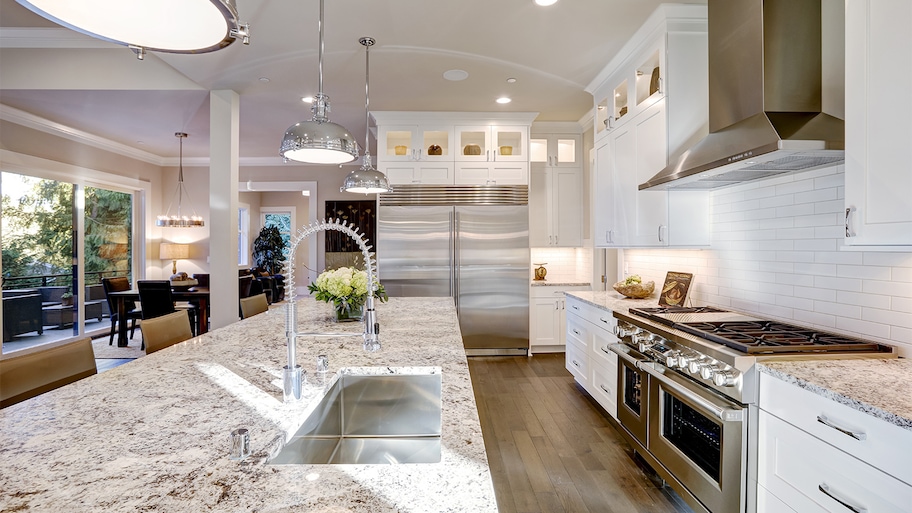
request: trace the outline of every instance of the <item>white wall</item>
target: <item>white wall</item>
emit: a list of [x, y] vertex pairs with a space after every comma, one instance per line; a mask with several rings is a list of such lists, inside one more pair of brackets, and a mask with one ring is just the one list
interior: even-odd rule
[[629, 274], [638, 274], [660, 286], [669, 270], [695, 273], [690, 302], [725, 307], [888, 343], [899, 347], [901, 356], [912, 357], [912, 252], [883, 252], [844, 250], [842, 242], [844, 234], [844, 193], [843, 166], [837, 166], [715, 191], [712, 196], [712, 250], [627, 249], [623, 256]]

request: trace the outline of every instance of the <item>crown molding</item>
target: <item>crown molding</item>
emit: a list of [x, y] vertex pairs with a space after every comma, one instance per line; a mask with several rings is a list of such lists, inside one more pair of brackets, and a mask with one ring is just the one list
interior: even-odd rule
[[16, 124], [76, 142], [162, 167], [165, 159], [160, 156], [138, 149], [46, 119], [9, 106], [0, 104], [0, 119]]

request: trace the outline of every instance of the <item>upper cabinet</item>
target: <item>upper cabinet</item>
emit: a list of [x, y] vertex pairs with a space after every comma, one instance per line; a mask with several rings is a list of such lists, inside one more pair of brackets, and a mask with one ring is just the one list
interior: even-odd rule
[[845, 0], [845, 47], [846, 51], [845, 86], [846, 133], [845, 154], [845, 244], [851, 246], [911, 246], [912, 242], [912, 171], [908, 150], [912, 137], [912, 96], [906, 93], [912, 89], [912, 4], [907, 0]]
[[595, 191], [594, 210], [594, 244], [598, 247], [704, 247], [710, 245], [709, 191], [640, 191], [638, 186], [662, 170], [668, 162], [708, 133], [708, 63], [706, 6], [662, 4], [587, 89], [593, 96], [595, 103], [595, 167], [593, 177]]
[[[538, 128], [568, 128], [569, 123], [535, 123], [530, 140], [530, 185], [529, 189], [530, 223], [530, 247], [581, 247], [583, 243], [583, 169], [581, 160], [582, 139], [580, 133], [549, 133], [537, 132]], [[578, 132], [580, 126], [572, 123]]]
[[371, 115], [377, 124], [378, 153], [377, 160], [378, 169], [386, 174], [392, 184], [438, 184], [505, 185], [529, 183], [529, 126], [538, 113], [508, 113], [408, 112], [373, 111]]

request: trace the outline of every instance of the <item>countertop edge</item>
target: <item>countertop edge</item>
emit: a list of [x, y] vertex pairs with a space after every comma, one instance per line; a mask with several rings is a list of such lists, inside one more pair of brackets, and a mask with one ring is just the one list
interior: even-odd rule
[[[912, 418], [908, 418], [860, 400], [811, 382], [806, 379], [796, 376], [786, 370], [771, 368], [767, 363], [757, 362], [758, 370], [764, 373], [830, 400], [874, 417], [901, 428], [912, 431]], [[777, 365], [788, 363], [782, 362]], [[811, 362], [803, 362], [807, 364]]]

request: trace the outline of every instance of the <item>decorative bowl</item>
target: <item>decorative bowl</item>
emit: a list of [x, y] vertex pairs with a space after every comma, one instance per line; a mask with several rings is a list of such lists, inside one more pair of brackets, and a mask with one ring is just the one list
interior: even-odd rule
[[406, 153], [408, 149], [408, 147], [404, 145], [398, 145], [394, 147], [395, 155], [406, 155]]
[[617, 292], [629, 298], [640, 299], [648, 297], [654, 292], [655, 286], [654, 282], [650, 281], [643, 283], [635, 283], [627, 286], [623, 281], [614, 284], [613, 287]]
[[428, 155], [435, 155], [437, 156], [442, 155], [442, 149], [439, 145], [433, 144], [429, 146], [427, 151]]
[[469, 144], [464, 147], [464, 155], [481, 155], [481, 148], [476, 144]]

